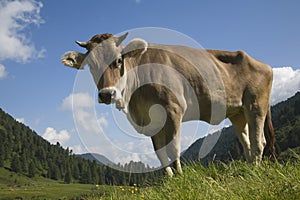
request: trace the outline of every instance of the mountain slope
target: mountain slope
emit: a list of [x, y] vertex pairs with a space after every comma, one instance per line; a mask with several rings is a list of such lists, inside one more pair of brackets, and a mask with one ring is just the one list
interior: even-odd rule
[[76, 156], [84, 159], [93, 161], [95, 160], [98, 164], [103, 165], [112, 166], [116, 164], [114, 163], [104, 156], [100, 154], [94, 153], [86, 153], [84, 154], [80, 154], [76, 155]]

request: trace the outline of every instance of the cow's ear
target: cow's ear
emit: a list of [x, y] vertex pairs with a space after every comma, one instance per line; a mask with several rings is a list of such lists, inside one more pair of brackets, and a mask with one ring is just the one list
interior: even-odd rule
[[84, 58], [85, 60], [86, 55], [78, 52], [72, 51], [68, 51], [70, 52], [67, 52], [62, 56], [61, 61], [64, 65], [70, 67], [78, 69], [83, 69], [84, 65], [83, 64]]
[[131, 40], [124, 48], [122, 51], [122, 55], [128, 55], [133, 56], [137, 54], [139, 54], [141, 55], [146, 52], [148, 47], [148, 43], [145, 40], [138, 38]]

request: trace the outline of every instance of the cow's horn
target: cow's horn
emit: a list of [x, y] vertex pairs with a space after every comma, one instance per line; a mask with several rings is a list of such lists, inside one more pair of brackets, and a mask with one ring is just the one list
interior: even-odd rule
[[123, 39], [124, 41], [128, 34], [128, 32], [124, 34], [117, 38], [116, 45], [117, 46], [119, 46], [123, 41]]
[[74, 41], [77, 42], [75, 43], [84, 48], [87, 48], [87, 42]]

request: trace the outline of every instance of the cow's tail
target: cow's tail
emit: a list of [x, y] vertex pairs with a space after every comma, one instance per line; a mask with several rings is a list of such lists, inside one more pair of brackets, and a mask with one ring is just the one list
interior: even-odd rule
[[266, 145], [264, 151], [264, 155], [268, 157], [269, 159], [274, 160], [275, 160], [276, 153], [275, 152], [275, 148], [274, 144], [275, 144], [274, 130], [272, 122], [271, 112], [270, 107], [267, 113], [264, 125], [264, 134], [266, 141]]

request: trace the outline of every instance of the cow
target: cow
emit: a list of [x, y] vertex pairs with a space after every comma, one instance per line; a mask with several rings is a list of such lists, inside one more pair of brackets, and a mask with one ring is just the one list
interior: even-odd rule
[[196, 120], [201, 120], [211, 124], [218, 124], [227, 117], [231, 121], [239, 140], [243, 147], [245, 159], [250, 163], [257, 165], [261, 162], [264, 150], [266, 155], [275, 156], [274, 139], [274, 132], [271, 119], [270, 106], [270, 95], [273, 77], [272, 70], [270, 66], [251, 57], [243, 51], [232, 52], [220, 50], [206, 50], [182, 46], [158, 44], [151, 44], [140, 38], [133, 39], [125, 46], [121, 45], [129, 33], [119, 36], [107, 33], [96, 35], [86, 42], [75, 41], [80, 46], [86, 49], [86, 54], [73, 51], [66, 52], [61, 59], [64, 65], [80, 70], [88, 65], [98, 90], [98, 103], [115, 104], [117, 109], [122, 110], [137, 132], [150, 136], [157, 156], [169, 177], [174, 174], [170, 164], [174, 164], [177, 173], [182, 174], [180, 159], [180, 134], [181, 122]]

